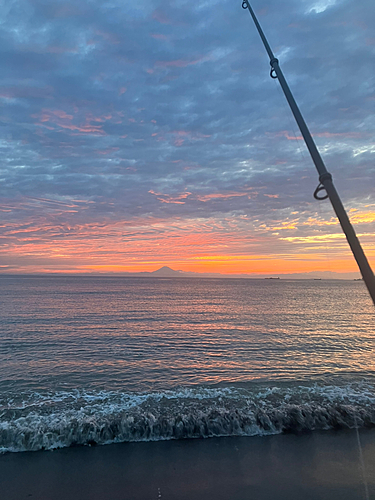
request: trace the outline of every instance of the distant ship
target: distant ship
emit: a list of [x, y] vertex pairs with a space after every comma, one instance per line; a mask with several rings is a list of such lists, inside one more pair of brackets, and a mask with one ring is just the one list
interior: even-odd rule
[[268, 278], [264, 278], [267, 279], [281, 279], [278, 277], [266, 277]]

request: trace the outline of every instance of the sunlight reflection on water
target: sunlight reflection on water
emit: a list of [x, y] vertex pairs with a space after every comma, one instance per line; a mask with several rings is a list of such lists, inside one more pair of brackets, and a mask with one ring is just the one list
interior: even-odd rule
[[342, 281], [291, 281], [204, 279], [182, 279], [82, 277], [1, 277], [1, 344], [0, 387], [16, 386], [20, 389], [57, 389], [65, 387], [85, 387], [113, 389], [143, 390], [194, 384], [210, 384], [235, 381], [293, 379], [345, 372], [374, 372], [373, 356], [375, 327], [373, 307], [362, 282]]

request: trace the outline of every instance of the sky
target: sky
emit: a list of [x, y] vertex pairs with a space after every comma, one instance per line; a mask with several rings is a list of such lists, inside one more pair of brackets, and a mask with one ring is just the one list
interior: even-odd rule
[[[358, 269], [328, 201], [318, 202], [312, 197], [319, 178], [277, 81], [269, 77], [269, 60], [248, 12], [241, 8], [241, 0], [137, 0], [74, 0], [5, 0], [0, 13], [0, 213], [0, 273], [41, 273], [45, 272], [98, 273], [152, 271], [164, 265], [185, 271], [232, 273], [296, 273], [316, 271], [353, 272]], [[375, 10], [373, 0], [253, 0], [252, 4], [345, 205], [371, 264], [375, 268], [375, 63]]]

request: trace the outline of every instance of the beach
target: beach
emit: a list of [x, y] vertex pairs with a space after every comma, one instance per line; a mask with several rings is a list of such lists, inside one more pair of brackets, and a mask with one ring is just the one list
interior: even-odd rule
[[10, 453], [0, 456], [0, 480], [3, 499], [18, 500], [26, 498], [42, 500], [151, 500], [164, 499], [197, 500], [209, 499], [222, 500], [267, 499], [290, 500], [341, 500], [366, 499], [365, 476], [370, 498], [375, 494], [375, 430], [361, 429], [359, 434], [365, 471], [363, 471], [356, 430], [316, 432], [299, 435], [288, 435], [177, 440], [142, 443], [124, 443], [105, 446], [67, 448], [53, 451]]

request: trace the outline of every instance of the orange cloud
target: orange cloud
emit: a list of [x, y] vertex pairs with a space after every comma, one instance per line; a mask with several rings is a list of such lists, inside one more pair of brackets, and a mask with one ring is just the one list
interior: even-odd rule
[[350, 218], [353, 223], [371, 223], [375, 222], [375, 212], [359, 212], [354, 214], [350, 214]]
[[[30, 115], [34, 118], [40, 119], [38, 124], [41, 124], [47, 128], [54, 129], [54, 126], [85, 134], [93, 134], [106, 135], [105, 131], [102, 130], [102, 125], [93, 125], [92, 122], [97, 123], [103, 123], [108, 120], [112, 119], [112, 115], [110, 114], [102, 116], [94, 116], [88, 113], [85, 117], [85, 123], [77, 124], [71, 123], [74, 119], [74, 115], [69, 114], [62, 110], [41, 109], [43, 110], [38, 114]], [[53, 125], [52, 127], [44, 125], [47, 123]], [[118, 119], [116, 116], [116, 123], [118, 123]]]
[[[341, 233], [326, 234], [304, 225], [300, 218], [266, 224], [261, 220], [245, 216], [225, 217], [219, 219], [202, 217], [188, 219], [176, 218], [168, 220], [152, 217], [116, 221], [104, 218], [97, 222], [83, 223], [81, 213], [96, 213], [95, 202], [90, 200], [70, 199], [23, 198], [16, 201], [4, 202], [0, 208], [8, 219], [12, 212], [22, 213], [22, 222], [3, 220], [0, 226], [0, 261], [3, 271], [34, 272], [60, 271], [65, 272], [110, 272], [152, 270], [164, 264], [183, 271], [237, 273], [278, 273], [307, 272], [315, 270], [357, 271], [355, 262], [351, 255], [344, 237]], [[151, 191], [163, 203], [182, 204], [195, 195], [185, 192], [173, 196]], [[359, 234], [370, 261], [375, 262], [375, 248], [372, 231]], [[227, 193], [223, 196], [247, 196], [247, 193]], [[281, 233], [272, 233], [277, 227]], [[364, 212], [366, 220], [372, 219]]]

